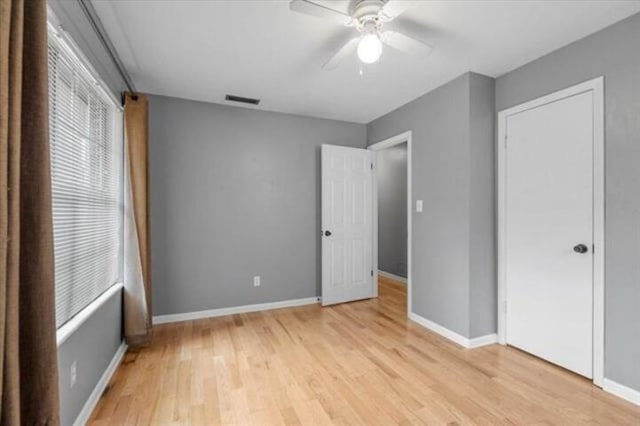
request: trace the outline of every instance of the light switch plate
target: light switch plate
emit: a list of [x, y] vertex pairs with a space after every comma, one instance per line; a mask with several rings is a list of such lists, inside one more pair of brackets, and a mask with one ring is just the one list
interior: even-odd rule
[[73, 361], [70, 367], [70, 387], [73, 388], [76, 382], [77, 378], [77, 361]]
[[420, 213], [423, 212], [423, 200], [417, 200], [416, 203], [416, 212]]

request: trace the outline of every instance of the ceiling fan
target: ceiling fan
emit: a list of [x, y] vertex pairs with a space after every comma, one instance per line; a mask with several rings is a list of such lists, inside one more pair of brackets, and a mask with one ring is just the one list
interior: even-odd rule
[[383, 31], [383, 25], [393, 20], [409, 7], [410, 2], [393, 0], [353, 0], [350, 5], [349, 15], [310, 0], [290, 0], [290, 10], [312, 16], [329, 20], [335, 23], [354, 28], [359, 34], [345, 43], [322, 67], [328, 70], [335, 69], [345, 59], [356, 51], [360, 61], [366, 64], [376, 63], [382, 56], [383, 44], [405, 53], [428, 55], [432, 49], [430, 45], [399, 32], [389, 30]]

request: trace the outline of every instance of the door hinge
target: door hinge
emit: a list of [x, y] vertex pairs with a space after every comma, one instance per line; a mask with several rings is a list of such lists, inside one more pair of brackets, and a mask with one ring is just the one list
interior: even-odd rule
[[373, 274], [373, 270], [370, 271], [371, 277], [373, 277], [374, 273]]
[[375, 169], [374, 168], [374, 164], [372, 162], [371, 164], [371, 170]]
[[508, 306], [507, 301], [504, 301], [503, 304], [502, 309], [503, 307], [503, 311], [506, 315], [508, 308]]

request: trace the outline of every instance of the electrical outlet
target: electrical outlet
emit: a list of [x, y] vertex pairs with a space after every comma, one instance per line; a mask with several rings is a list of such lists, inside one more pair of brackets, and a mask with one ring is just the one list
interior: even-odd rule
[[254, 276], [253, 281], [254, 288], [255, 287], [259, 287], [261, 284], [261, 277], [259, 276]]
[[420, 213], [423, 212], [423, 200], [417, 200], [416, 203], [416, 212]]
[[73, 361], [70, 367], [70, 387], [73, 388], [76, 382], [77, 376], [77, 361]]

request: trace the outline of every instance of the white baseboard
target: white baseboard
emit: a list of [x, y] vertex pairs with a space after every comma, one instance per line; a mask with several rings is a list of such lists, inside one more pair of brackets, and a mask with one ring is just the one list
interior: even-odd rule
[[406, 284], [407, 280], [407, 278], [391, 273], [380, 270], [378, 270], [378, 275], [387, 278], [404, 283]]
[[614, 395], [634, 404], [640, 406], [640, 391], [631, 388], [604, 377], [603, 384], [603, 390]]
[[248, 305], [191, 312], [177, 314], [159, 315], [153, 317], [153, 325], [160, 324], [209, 318], [244, 313], [262, 311], [276, 309], [306, 305], [318, 303], [320, 299], [319, 297], [311, 297], [309, 298], [297, 299], [282, 301], [267, 303]]
[[107, 386], [111, 378], [116, 371], [120, 363], [126, 352], [127, 348], [126, 343], [122, 342], [105, 371], [94, 388], [88, 399], [74, 422], [74, 426], [84, 426], [88, 421]]
[[468, 348], [472, 349], [493, 344], [498, 342], [498, 338], [496, 333], [469, 339], [469, 343]]
[[411, 312], [409, 315], [409, 319], [438, 334], [465, 348], [470, 349], [477, 348], [495, 343], [497, 343], [497, 334], [492, 334], [470, 339], [448, 329], [415, 313]]

